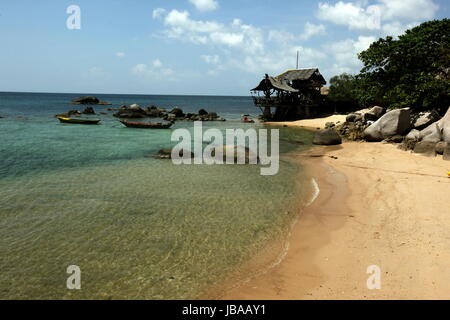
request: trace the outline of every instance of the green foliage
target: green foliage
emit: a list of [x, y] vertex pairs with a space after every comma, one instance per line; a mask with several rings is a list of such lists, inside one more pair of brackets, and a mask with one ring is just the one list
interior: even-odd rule
[[357, 91], [357, 85], [355, 76], [346, 73], [340, 74], [342, 75], [335, 76], [330, 79], [330, 85], [329, 94], [327, 98], [329, 102], [335, 109], [335, 111], [342, 112], [352, 111], [358, 108]]
[[360, 53], [359, 58], [364, 63], [364, 67], [356, 77], [357, 97], [361, 102], [372, 105], [376, 104], [391, 108], [410, 107], [415, 110], [432, 109], [432, 108], [444, 111], [448, 108], [450, 87], [449, 77], [450, 69], [450, 49], [449, 45], [450, 33], [450, 19], [443, 19], [426, 22], [407, 31], [396, 40], [391, 37], [380, 39], [372, 44], [367, 50]]

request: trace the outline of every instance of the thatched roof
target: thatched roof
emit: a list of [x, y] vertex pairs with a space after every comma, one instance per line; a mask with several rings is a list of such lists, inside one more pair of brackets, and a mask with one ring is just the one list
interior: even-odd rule
[[317, 68], [312, 68], [310, 69], [294, 69], [288, 70], [285, 72], [277, 76], [278, 79], [288, 81], [303, 80], [307, 80], [314, 79], [319, 80], [322, 84], [326, 84], [325, 80]]
[[292, 87], [288, 83], [295, 81], [303, 81], [314, 80], [319, 81], [320, 84], [326, 84], [325, 80], [317, 68], [310, 69], [294, 69], [288, 70], [275, 77], [271, 77], [267, 75], [265, 79], [262, 80], [258, 86], [250, 91], [262, 91], [270, 89], [276, 89], [285, 91], [290, 92], [298, 92], [300, 91]]
[[262, 91], [274, 88], [275, 89], [291, 92], [298, 92], [299, 90], [293, 88], [283, 82], [279, 79], [272, 77], [268, 76], [268, 77], [262, 80], [259, 85], [251, 90], [252, 91]]

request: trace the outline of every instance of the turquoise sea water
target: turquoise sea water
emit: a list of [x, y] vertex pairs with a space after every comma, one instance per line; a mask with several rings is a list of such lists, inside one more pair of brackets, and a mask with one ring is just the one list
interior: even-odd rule
[[[149, 158], [145, 156], [173, 145], [170, 141], [171, 130], [144, 130], [125, 128], [110, 115], [100, 115], [103, 124], [96, 126], [60, 124], [52, 115], [78, 107], [67, 103], [78, 94], [48, 94], [0, 93], [0, 155], [0, 298], [55, 299], [172, 299], [195, 298], [232, 271], [271, 240], [282, 235], [299, 210], [299, 187], [296, 181], [302, 169], [282, 156], [279, 173], [274, 176], [261, 176], [258, 165], [173, 165], [171, 161]], [[241, 113], [257, 114], [259, 110], [254, 107], [249, 97], [146, 96], [138, 95], [97, 95], [101, 100], [112, 102], [114, 107], [124, 104], [155, 105], [168, 108], [178, 106], [187, 112], [194, 112], [201, 108], [218, 113], [230, 121], [204, 123], [204, 128], [264, 128], [258, 124], [241, 124], [238, 120]], [[280, 134], [282, 155], [308, 146], [311, 136], [307, 131], [282, 128]], [[67, 290], [66, 285], [66, 267], [74, 264], [81, 268], [82, 290]], [[177, 122], [172, 128], [192, 128], [193, 122]], [[109, 106], [98, 106], [95, 111], [105, 111]]]

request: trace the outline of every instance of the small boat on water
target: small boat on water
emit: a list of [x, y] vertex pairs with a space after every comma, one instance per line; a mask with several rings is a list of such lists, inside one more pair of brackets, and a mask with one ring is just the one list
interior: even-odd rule
[[96, 120], [92, 119], [84, 119], [72, 118], [60, 116], [57, 116], [58, 120], [62, 123], [79, 124], [83, 124], [94, 125], [98, 124], [101, 120], [97, 119]]
[[249, 117], [251, 116], [247, 114], [243, 114], [242, 116], [241, 114], [241, 122], [248, 123], [252, 123], [256, 122], [254, 120]]
[[126, 126], [126, 127], [135, 128], [157, 129], [166, 129], [170, 128], [173, 124], [173, 122], [161, 123], [152, 123], [136, 122], [124, 120], [120, 120], [120, 122]]

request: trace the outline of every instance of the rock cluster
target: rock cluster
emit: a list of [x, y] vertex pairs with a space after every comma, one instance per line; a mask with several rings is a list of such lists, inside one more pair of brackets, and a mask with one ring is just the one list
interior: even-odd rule
[[[443, 118], [439, 118], [439, 114], [435, 111], [423, 112], [416, 114], [412, 114], [409, 108], [391, 110], [385, 113], [384, 109], [380, 107], [373, 107], [373, 108], [361, 110], [357, 112], [347, 115], [346, 122], [339, 124], [326, 123], [327, 130], [335, 129], [335, 132], [348, 140], [383, 141], [389, 143], [400, 143], [399, 148], [406, 150], [410, 150], [416, 153], [428, 156], [436, 156], [436, 154], [442, 154], [445, 160], [450, 160], [450, 107], [447, 111]], [[334, 136], [333, 132], [327, 131], [317, 132], [314, 138], [316, 142], [320, 142], [320, 137]]]
[[97, 97], [93, 96], [82, 96], [84, 97], [79, 97], [72, 100], [71, 103], [74, 104], [80, 105], [81, 104], [88, 105], [86, 104], [101, 105], [111, 105], [111, 103], [105, 102], [100, 101]]
[[201, 121], [225, 121], [225, 119], [221, 118], [214, 112], [208, 113], [206, 110], [202, 109], [199, 110], [198, 114], [190, 113], [184, 113], [182, 109], [176, 107], [169, 111], [163, 108], [158, 108], [154, 106], [151, 106], [143, 108], [136, 104], [128, 106], [121, 106], [113, 116], [120, 118], [161, 118], [165, 120], [172, 121], [178, 120]]

